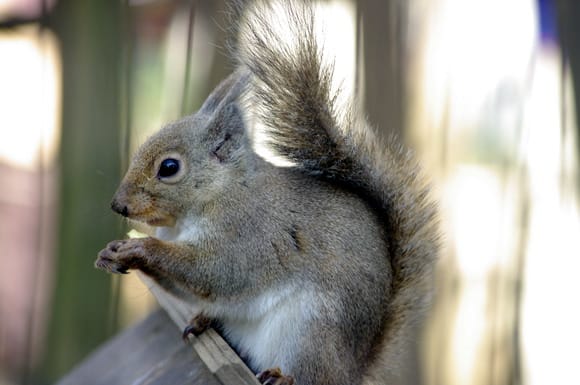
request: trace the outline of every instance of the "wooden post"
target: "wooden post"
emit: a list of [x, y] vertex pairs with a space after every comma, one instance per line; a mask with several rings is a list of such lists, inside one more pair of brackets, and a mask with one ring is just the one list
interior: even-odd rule
[[120, 112], [119, 90], [120, 78], [120, 18], [122, 3], [118, 1], [86, 0], [63, 0], [58, 2], [50, 21], [61, 43], [63, 81], [62, 128], [60, 160], [60, 214], [55, 289], [51, 307], [52, 313], [42, 375], [43, 381], [52, 382], [112, 334], [114, 322], [111, 298], [111, 278], [92, 267], [97, 253], [109, 240], [119, 238], [120, 221], [108, 212], [109, 202], [120, 176], [118, 143]]

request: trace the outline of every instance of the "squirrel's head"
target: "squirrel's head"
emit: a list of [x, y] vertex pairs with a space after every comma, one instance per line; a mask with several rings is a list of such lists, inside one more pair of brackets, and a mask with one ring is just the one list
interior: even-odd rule
[[247, 171], [252, 167], [254, 156], [246, 130], [239, 102], [248, 81], [248, 74], [239, 70], [226, 79], [214, 90], [197, 113], [170, 124], [148, 139], [134, 155], [129, 168], [116, 193], [111, 204], [112, 209], [123, 216], [154, 226], [173, 226], [176, 220], [189, 213], [206, 209], [219, 200], [222, 195], [244, 179]]

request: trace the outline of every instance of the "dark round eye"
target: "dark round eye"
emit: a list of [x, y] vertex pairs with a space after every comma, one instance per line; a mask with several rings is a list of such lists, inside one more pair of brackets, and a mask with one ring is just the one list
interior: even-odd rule
[[157, 175], [161, 178], [165, 178], [173, 176], [180, 170], [180, 163], [177, 159], [169, 158], [162, 161], [159, 167], [159, 170]]

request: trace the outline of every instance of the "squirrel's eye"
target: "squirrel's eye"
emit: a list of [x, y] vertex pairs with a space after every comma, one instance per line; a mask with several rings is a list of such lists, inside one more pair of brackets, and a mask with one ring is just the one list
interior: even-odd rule
[[162, 161], [159, 167], [158, 173], [158, 177], [163, 178], [167, 178], [175, 175], [180, 169], [180, 164], [178, 160], [171, 158], [169, 158]]

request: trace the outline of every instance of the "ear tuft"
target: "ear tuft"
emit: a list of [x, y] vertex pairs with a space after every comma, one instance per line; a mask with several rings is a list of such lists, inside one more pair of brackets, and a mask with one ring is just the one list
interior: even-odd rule
[[238, 69], [220, 83], [211, 93], [203, 104], [199, 111], [200, 113], [211, 114], [220, 109], [224, 106], [238, 100], [244, 93], [250, 80], [250, 75], [248, 71], [243, 69]]
[[212, 145], [211, 154], [217, 158], [221, 163], [233, 158], [233, 153], [244, 146], [247, 141], [246, 132], [243, 116], [239, 107], [235, 103], [231, 103], [221, 107], [214, 116], [208, 127], [208, 131]]

